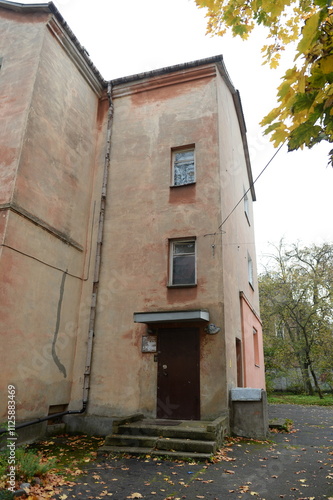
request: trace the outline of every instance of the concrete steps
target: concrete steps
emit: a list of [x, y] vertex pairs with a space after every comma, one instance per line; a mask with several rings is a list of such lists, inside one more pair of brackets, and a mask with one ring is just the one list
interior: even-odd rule
[[166, 457], [172, 459], [187, 460], [185, 459], [202, 460], [211, 460], [212, 454], [193, 452], [168, 451], [162, 450], [157, 450], [148, 448], [122, 447], [104, 446], [98, 450], [98, 456], [105, 455], [111, 456], [115, 454], [125, 454], [137, 456], [146, 456], [148, 455], [152, 457]]
[[99, 454], [108, 455], [118, 453], [124, 453], [136, 455], [167, 456], [177, 458], [184, 458], [200, 460], [209, 460], [222, 444], [229, 427], [228, 415], [226, 414], [213, 421], [181, 421], [145, 419], [139, 415], [114, 420], [113, 433], [106, 437], [104, 446], [99, 449]]

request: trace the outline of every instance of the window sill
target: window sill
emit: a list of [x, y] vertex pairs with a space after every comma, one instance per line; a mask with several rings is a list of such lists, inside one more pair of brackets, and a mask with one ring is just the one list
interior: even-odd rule
[[196, 181], [193, 182], [184, 184], [170, 185], [170, 188], [180, 188], [190, 186], [192, 186], [196, 184]]
[[255, 363], [255, 367], [260, 368], [260, 365], [256, 364]]
[[190, 288], [197, 287], [197, 284], [175, 284], [177, 285], [172, 284], [168, 284], [167, 287], [168, 288]]

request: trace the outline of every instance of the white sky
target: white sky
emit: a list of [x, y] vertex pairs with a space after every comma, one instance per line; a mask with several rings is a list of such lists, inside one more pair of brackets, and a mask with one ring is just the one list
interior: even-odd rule
[[[259, 31], [246, 42], [237, 39], [205, 36], [206, 22], [204, 10], [197, 8], [193, 0], [54, 0], [55, 4], [80, 42], [88, 51], [92, 60], [106, 80], [222, 54], [230, 77], [234, 85], [240, 92], [248, 134], [248, 139], [254, 179], [259, 174], [275, 151], [268, 139], [263, 137], [259, 122], [266, 113], [276, 106], [276, 88], [283, 73], [282, 69], [272, 70], [262, 64], [260, 49], [264, 41], [263, 32]], [[299, 241], [304, 244], [328, 242], [333, 243], [333, 225], [330, 220], [330, 209], [333, 179], [333, 169], [327, 166], [327, 153], [333, 146], [327, 143], [313, 149], [287, 153], [286, 148], [282, 149], [255, 185], [257, 200], [255, 204], [255, 223], [258, 264], [264, 254], [271, 251], [268, 242], [277, 244], [283, 236], [288, 243]], [[26, 0], [17, 0], [23, 3], [33, 3]], [[34, 3], [44, 3], [37, 0]]]

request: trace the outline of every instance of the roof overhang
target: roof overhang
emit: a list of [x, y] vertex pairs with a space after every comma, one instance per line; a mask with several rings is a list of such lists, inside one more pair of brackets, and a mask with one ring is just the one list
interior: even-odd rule
[[199, 310], [173, 311], [168, 311], [146, 312], [138, 312], [134, 313], [134, 322], [139, 323], [144, 323], [148, 324], [155, 323], [183, 322], [202, 322], [204, 323], [209, 322], [209, 311], [205, 310], [198, 309]]

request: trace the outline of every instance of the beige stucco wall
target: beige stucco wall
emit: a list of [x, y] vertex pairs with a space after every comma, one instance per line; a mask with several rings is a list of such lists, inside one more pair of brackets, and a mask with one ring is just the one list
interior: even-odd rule
[[[239, 292], [245, 281], [244, 274], [238, 269], [245, 251], [240, 252], [234, 244], [242, 233], [243, 221], [236, 223], [237, 228], [226, 235], [206, 236], [217, 231], [223, 217], [232, 208], [236, 199], [242, 195], [243, 183], [249, 184], [234, 105], [229, 91], [223, 80], [215, 75], [215, 65], [213, 75], [194, 79], [191, 70], [174, 76], [172, 82], [165, 76], [134, 82], [119, 83], [114, 90], [114, 115], [110, 172], [103, 250], [103, 263], [100, 287], [104, 297], [99, 309], [96, 326], [89, 412], [101, 415], [123, 415], [138, 411], [151, 416], [155, 416], [156, 400], [157, 364], [152, 353], [141, 353], [141, 340], [148, 327], [133, 323], [133, 312], [196, 309], [209, 309], [211, 322], [221, 327], [220, 334], [211, 336], [201, 330], [201, 418], [214, 418], [228, 407], [228, 386], [235, 386], [236, 375], [234, 346], [236, 333], [241, 337], [241, 324]], [[168, 289], [168, 239], [196, 236], [198, 256], [197, 264], [198, 284], [196, 288]], [[196, 185], [170, 188], [171, 148], [195, 144], [197, 175]], [[240, 165], [237, 177], [231, 170], [235, 162]], [[231, 377], [228, 385], [226, 374]]]
[[0, 99], [0, 204], [7, 203], [11, 200], [14, 187], [28, 113], [43, 40], [46, 19], [46, 15], [34, 15], [27, 20], [26, 16], [1, 9], [0, 26], [1, 33], [0, 42], [0, 52], [2, 60], [0, 87], [1, 92]]
[[[86, 316], [80, 318], [81, 306], [91, 300], [91, 295], [95, 244], [90, 244], [96, 237], [102, 173], [105, 148], [107, 103], [102, 102], [55, 35], [54, 29], [48, 29], [47, 22], [52, 16], [20, 15], [22, 14], [2, 12], [7, 32], [0, 85], [5, 107], [1, 111], [1, 119], [6, 121], [1, 129], [2, 143], [11, 145], [13, 152], [10, 165], [2, 164], [0, 168], [7, 172], [8, 166], [15, 172], [4, 186], [0, 216], [7, 222], [3, 233], [1, 261], [1, 322], [2, 344], [0, 365], [7, 367], [1, 374], [1, 385], [12, 384], [16, 386], [17, 419], [21, 420], [48, 415], [49, 406], [70, 404], [75, 354], [81, 345], [85, 345], [88, 332]], [[1, 400], [0, 417], [6, 415], [5, 400]], [[97, 138], [103, 134], [103, 143]], [[7, 124], [6, 114], [7, 107], [9, 111]], [[12, 37], [13, 43], [7, 44]]]
[[[263, 388], [262, 379], [264, 378], [263, 363], [260, 377], [258, 377], [253, 362], [253, 354], [249, 344], [243, 343], [244, 327], [239, 293], [243, 292], [247, 296], [253, 310], [259, 315], [259, 298], [257, 278], [253, 212], [253, 197], [250, 188], [251, 179], [249, 179], [244, 152], [241, 133], [232, 95], [219, 74], [217, 78], [221, 81], [218, 86], [219, 118], [220, 169], [221, 201], [221, 221], [225, 221], [222, 227], [221, 241], [223, 257], [223, 276], [225, 320], [227, 383], [229, 389], [237, 386], [236, 338], [242, 341], [243, 361], [243, 371], [247, 369], [247, 386]], [[251, 258], [253, 266], [253, 280], [252, 287], [249, 282], [248, 267], [248, 254]], [[253, 327], [257, 325], [258, 319], [250, 310], [247, 314], [247, 320], [246, 325], [249, 330], [251, 321], [249, 315], [252, 317]], [[245, 213], [243, 196], [247, 191], [248, 207], [248, 218]]]
[[[236, 386], [235, 338], [242, 339], [244, 364], [251, 358], [250, 341], [246, 345], [244, 325], [251, 325], [251, 307], [259, 312], [256, 275], [253, 288], [248, 285], [247, 256], [249, 251], [255, 266], [252, 208], [250, 195], [250, 225], [241, 204], [219, 232], [219, 226], [250, 186], [236, 111], [230, 90], [213, 63], [116, 83], [113, 92], [114, 112], [108, 185], [98, 295], [88, 413], [109, 416], [141, 411], [148, 416], [156, 416], [157, 364], [152, 353], [141, 353], [142, 336], [147, 333], [146, 325], [134, 323], [133, 312], [209, 309], [210, 321], [220, 327], [218, 335], [208, 335], [201, 324], [200, 340], [201, 418], [213, 419], [228, 407], [230, 387]], [[75, 411], [81, 408], [91, 306], [102, 182], [106, 148], [108, 102], [101, 83], [61, 25], [50, 13], [20, 13], [1, 8], [0, 14], [3, 63], [0, 82], [0, 271], [1, 275], [0, 304], [2, 344], [0, 364], [7, 367], [0, 377], [2, 387], [12, 383], [17, 389], [17, 420], [46, 416], [50, 406], [64, 405]], [[195, 236], [197, 244], [197, 287], [169, 288], [169, 239]], [[171, 187], [171, 149], [193, 144], [196, 156], [196, 184], [184, 187]], [[251, 306], [241, 316], [240, 291], [244, 292]], [[1, 400], [0, 419], [6, 416], [5, 401]], [[251, 370], [247, 370], [245, 379], [251, 380]]]

